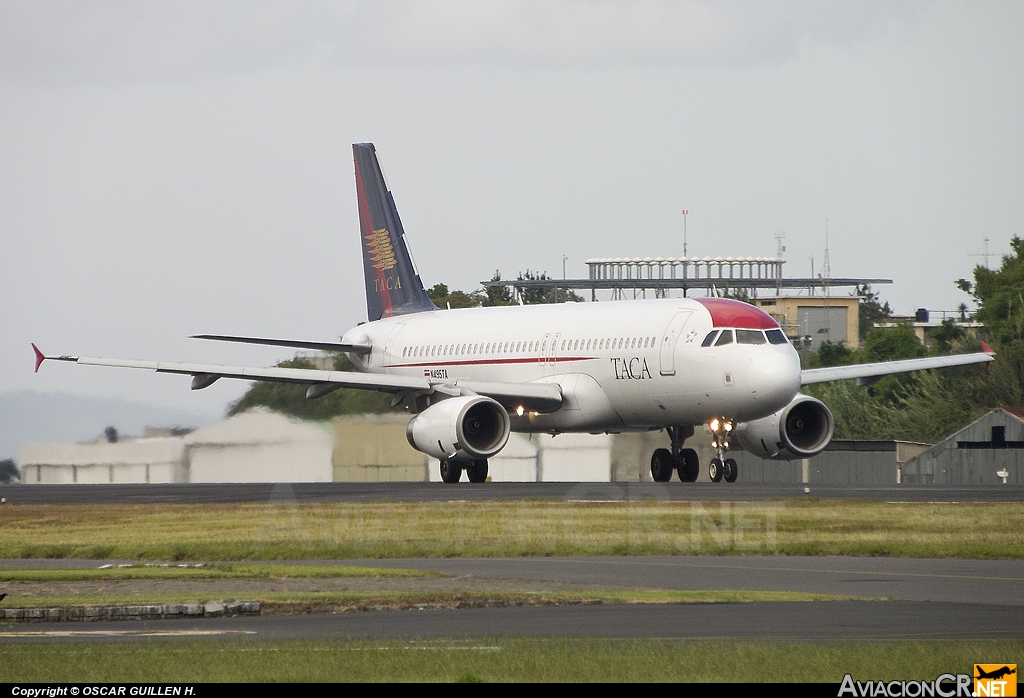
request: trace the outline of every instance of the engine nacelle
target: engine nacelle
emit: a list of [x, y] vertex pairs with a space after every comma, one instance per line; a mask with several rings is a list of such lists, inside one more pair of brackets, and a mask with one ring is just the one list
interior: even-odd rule
[[808, 458], [822, 451], [829, 444], [834, 432], [834, 420], [832, 414], [825, 404], [812, 397], [798, 394], [785, 408], [765, 418], [738, 424], [732, 439], [743, 449], [760, 457], [781, 460], [790, 460]]
[[407, 438], [412, 447], [440, 460], [470, 461], [487, 458], [499, 452], [507, 442], [510, 432], [510, 418], [504, 407], [493, 399], [481, 396], [462, 396], [443, 400], [431, 406], [413, 418], [407, 426]]

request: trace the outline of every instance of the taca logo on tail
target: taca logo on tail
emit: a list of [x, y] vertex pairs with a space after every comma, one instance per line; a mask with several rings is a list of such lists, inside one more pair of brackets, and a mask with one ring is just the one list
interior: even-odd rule
[[438, 309], [426, 295], [411, 253], [392, 194], [388, 189], [373, 143], [359, 143], [353, 145], [356, 185], [363, 254], [368, 320], [372, 321], [394, 316]]

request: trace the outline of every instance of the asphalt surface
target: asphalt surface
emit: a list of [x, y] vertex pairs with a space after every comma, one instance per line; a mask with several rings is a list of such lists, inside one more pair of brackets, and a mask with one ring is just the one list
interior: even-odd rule
[[0, 632], [3, 641], [90, 641], [217, 638], [284, 639], [361, 638], [475, 638], [509, 636], [548, 637], [656, 638], [833, 642], [842, 641], [955, 640], [973, 639], [1024, 640], [1024, 606], [914, 602], [845, 602], [776, 602], [732, 604], [620, 605], [464, 609], [458, 610], [406, 611], [222, 618], [199, 620], [126, 621], [106, 623], [23, 624], [6, 626]]
[[[471, 501], [536, 499], [558, 500], [623, 501], [652, 499], [671, 501], [757, 501], [804, 498], [804, 484], [697, 483], [486, 483], [480, 484], [404, 483], [235, 483], [135, 484], [0, 485], [0, 496], [16, 504], [60, 504], [233, 503], [279, 501], [320, 502], [418, 501], [429, 502], [460, 500]], [[1008, 485], [968, 486], [917, 485], [861, 486], [808, 485], [811, 497], [822, 499], [857, 499], [904, 502], [1024, 502], [1024, 487]]]
[[[873, 557], [687, 556], [597, 556], [585, 557], [353, 559], [327, 561], [305, 560], [271, 562], [275, 564], [321, 565], [350, 565], [431, 570], [458, 578], [460, 589], [492, 588], [490, 581], [520, 582], [532, 589], [642, 589], [784, 591], [908, 601], [1024, 606], [1024, 560], [917, 559]], [[133, 562], [121, 560], [43, 559], [0, 559], [0, 568], [89, 568]]]
[[[844, 641], [989, 639], [1024, 640], [1024, 561], [831, 557], [811, 558], [759, 557], [649, 557], [357, 560], [327, 562], [430, 569], [459, 577], [463, 588], [485, 587], [488, 580], [517, 580], [535, 587], [544, 583], [588, 589], [733, 589], [793, 591], [891, 599], [885, 600], [633, 605], [590, 605], [367, 612], [190, 620], [125, 621], [104, 623], [10, 624], [0, 627], [0, 641], [43, 640], [91, 640], [96, 641], [189, 638], [226, 638], [295, 639], [377, 637], [382, 638], [459, 638], [516, 635], [539, 637], [637, 637], [746, 639], [829, 642]], [[105, 561], [51, 560], [46, 567], [97, 566]], [[42, 561], [3, 560], [1, 566], [41, 566]]]
[[479, 578], [515, 579], [534, 582], [572, 583], [598, 588], [645, 589], [785, 591], [904, 600], [1024, 606], [1024, 561], [837, 557], [699, 556], [594, 557], [468, 558], [349, 561], [370, 566], [411, 567]]

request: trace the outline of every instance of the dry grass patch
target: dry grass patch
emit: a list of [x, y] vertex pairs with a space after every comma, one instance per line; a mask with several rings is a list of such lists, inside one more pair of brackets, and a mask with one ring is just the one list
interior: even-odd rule
[[1024, 507], [1014, 503], [918, 504], [845, 501], [809, 502], [712, 503], [651, 501], [595, 503], [556, 501], [328, 504], [283, 503], [194, 505], [8, 505], [0, 509], [0, 558], [67, 557], [167, 560], [246, 560], [551, 555], [762, 554], [813, 555], [880, 555], [917, 557], [1024, 558]]

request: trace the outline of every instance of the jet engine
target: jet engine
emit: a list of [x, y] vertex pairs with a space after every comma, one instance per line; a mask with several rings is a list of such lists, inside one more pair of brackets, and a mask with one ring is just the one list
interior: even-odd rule
[[414, 417], [407, 426], [407, 439], [412, 447], [440, 460], [471, 461], [488, 458], [501, 450], [507, 442], [510, 432], [510, 418], [504, 407], [492, 398], [474, 395], [449, 398], [436, 403]]
[[785, 408], [767, 417], [737, 425], [733, 438], [741, 448], [760, 457], [781, 460], [790, 460], [808, 458], [822, 451], [831, 440], [834, 430], [834, 419], [826, 405], [813, 397], [798, 394]]

